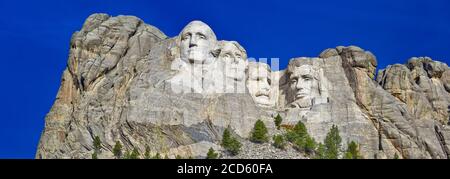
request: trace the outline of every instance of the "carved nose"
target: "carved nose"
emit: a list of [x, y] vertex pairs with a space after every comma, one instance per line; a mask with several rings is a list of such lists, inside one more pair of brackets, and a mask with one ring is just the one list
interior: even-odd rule
[[197, 47], [197, 44], [193, 43], [190, 43], [189, 46], [189, 48], [196, 47]]
[[267, 82], [263, 82], [261, 85], [262, 87], [260, 88], [264, 91], [269, 91], [270, 90], [270, 86]]
[[191, 38], [190, 40], [189, 47], [191, 48], [192, 47], [196, 47], [197, 45], [197, 40], [196, 42], [195, 38]]
[[302, 84], [301, 86], [300, 82], [297, 82], [296, 87], [296, 89], [301, 90], [303, 89]]

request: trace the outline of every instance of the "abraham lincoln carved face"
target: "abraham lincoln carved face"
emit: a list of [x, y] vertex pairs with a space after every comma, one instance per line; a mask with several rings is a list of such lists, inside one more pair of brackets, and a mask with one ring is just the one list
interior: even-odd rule
[[326, 88], [326, 80], [321, 69], [310, 64], [302, 64], [300, 60], [291, 62], [288, 68], [289, 92], [289, 96], [290, 106], [294, 108], [310, 108], [312, 105], [320, 103], [328, 103], [328, 94]]
[[290, 81], [290, 87], [293, 93], [294, 100], [300, 100], [309, 98], [319, 96], [320, 93], [319, 88], [319, 78], [317, 73], [311, 65], [302, 65], [304, 66], [296, 67], [295, 69], [290, 75], [289, 79]]

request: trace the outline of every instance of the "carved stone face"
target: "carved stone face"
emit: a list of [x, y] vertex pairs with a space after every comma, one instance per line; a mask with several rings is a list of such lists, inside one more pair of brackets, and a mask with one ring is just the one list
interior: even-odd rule
[[198, 21], [193, 21], [186, 26], [182, 31], [179, 36], [180, 44], [180, 51], [181, 59], [189, 63], [202, 64], [208, 64], [212, 62], [212, 59], [210, 55], [217, 42], [216, 36], [210, 27], [206, 24], [202, 22]]
[[224, 62], [225, 72], [225, 77], [226, 77], [233, 80], [240, 81], [244, 80], [245, 76], [245, 70], [247, 66], [246, 55], [245, 51], [243, 49], [237, 42], [222, 42], [221, 45], [221, 51], [219, 56], [220, 57], [218, 58]]
[[271, 72], [268, 66], [263, 64], [260, 64], [256, 65], [249, 65], [249, 74], [247, 84], [249, 91], [255, 102], [259, 105], [266, 106], [270, 106], [272, 105], [271, 94]]
[[294, 101], [301, 101], [305, 100], [306, 101], [312, 99], [312, 98], [320, 96], [319, 86], [318, 75], [317, 77], [318, 72], [314, 70], [313, 66], [309, 65], [303, 65], [299, 67], [295, 67], [295, 69], [291, 72], [289, 80], [290, 80], [290, 87]]

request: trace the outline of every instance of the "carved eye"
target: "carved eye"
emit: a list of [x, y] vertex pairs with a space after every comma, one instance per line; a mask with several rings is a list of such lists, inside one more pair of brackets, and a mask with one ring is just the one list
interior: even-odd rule
[[243, 57], [239, 54], [237, 53], [236, 52], [235, 57], [240, 59], [241, 58]]
[[202, 34], [198, 34], [199, 38], [202, 39], [206, 39], [206, 36]]
[[190, 36], [190, 34], [184, 34], [182, 37], [182, 41], [183, 41], [187, 40]]
[[230, 58], [231, 56], [231, 54], [227, 53], [225, 54], [224, 55], [225, 58]]
[[295, 83], [299, 80], [296, 78], [295, 78], [291, 79], [292, 84], [293, 83]]
[[312, 79], [313, 77], [309, 75], [303, 75], [301, 76], [302, 80], [307, 81], [313, 80]]

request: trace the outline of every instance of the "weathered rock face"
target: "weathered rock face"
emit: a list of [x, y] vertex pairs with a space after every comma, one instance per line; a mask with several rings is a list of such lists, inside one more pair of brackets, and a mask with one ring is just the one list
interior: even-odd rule
[[429, 58], [424, 58], [413, 58], [409, 60], [407, 65], [396, 65], [388, 66], [385, 70], [380, 70], [377, 79], [378, 83], [388, 92], [394, 96], [397, 102], [400, 102], [409, 116], [409, 121], [416, 132], [412, 133], [414, 137], [419, 138], [425, 146], [432, 158], [448, 158], [449, 153], [448, 139], [445, 134], [448, 130], [449, 108], [449, 94], [445, 87], [445, 80], [440, 80], [444, 73], [449, 70], [446, 64], [437, 61], [433, 61]]
[[270, 145], [256, 145], [246, 141], [256, 121], [260, 118], [266, 125], [271, 135], [281, 133], [274, 127], [273, 118], [277, 113], [283, 116], [283, 125], [294, 125], [299, 121], [304, 122], [313, 138], [322, 142], [332, 125], [338, 125], [344, 145], [352, 140], [358, 142], [364, 158], [392, 158], [396, 154], [403, 158], [450, 158], [450, 129], [448, 125], [450, 108], [450, 70], [446, 64], [426, 58], [411, 58], [406, 65], [393, 65], [379, 71], [375, 80], [377, 61], [373, 54], [355, 46], [327, 49], [316, 58], [297, 58], [290, 60], [287, 70], [271, 71], [266, 65], [256, 62], [249, 62], [244, 48], [234, 41], [218, 41], [211, 27], [199, 21], [194, 21], [181, 31], [179, 36], [169, 38], [156, 28], [146, 24], [136, 17], [128, 16], [111, 17], [105, 14], [94, 14], [87, 19], [81, 30], [73, 35], [67, 69], [63, 73], [61, 86], [54, 104], [47, 116], [45, 129], [42, 134], [36, 158], [90, 158], [94, 150], [93, 139], [98, 135], [103, 143], [99, 158], [113, 158], [112, 149], [116, 141], [120, 141], [126, 150], [138, 149], [143, 154], [148, 145], [152, 155], [158, 153], [173, 158], [177, 155], [188, 157], [204, 157], [210, 147], [221, 152], [220, 140], [223, 130], [228, 127], [244, 144], [242, 153], [234, 157], [251, 158], [304, 158], [303, 154], [290, 150], [271, 149]]

